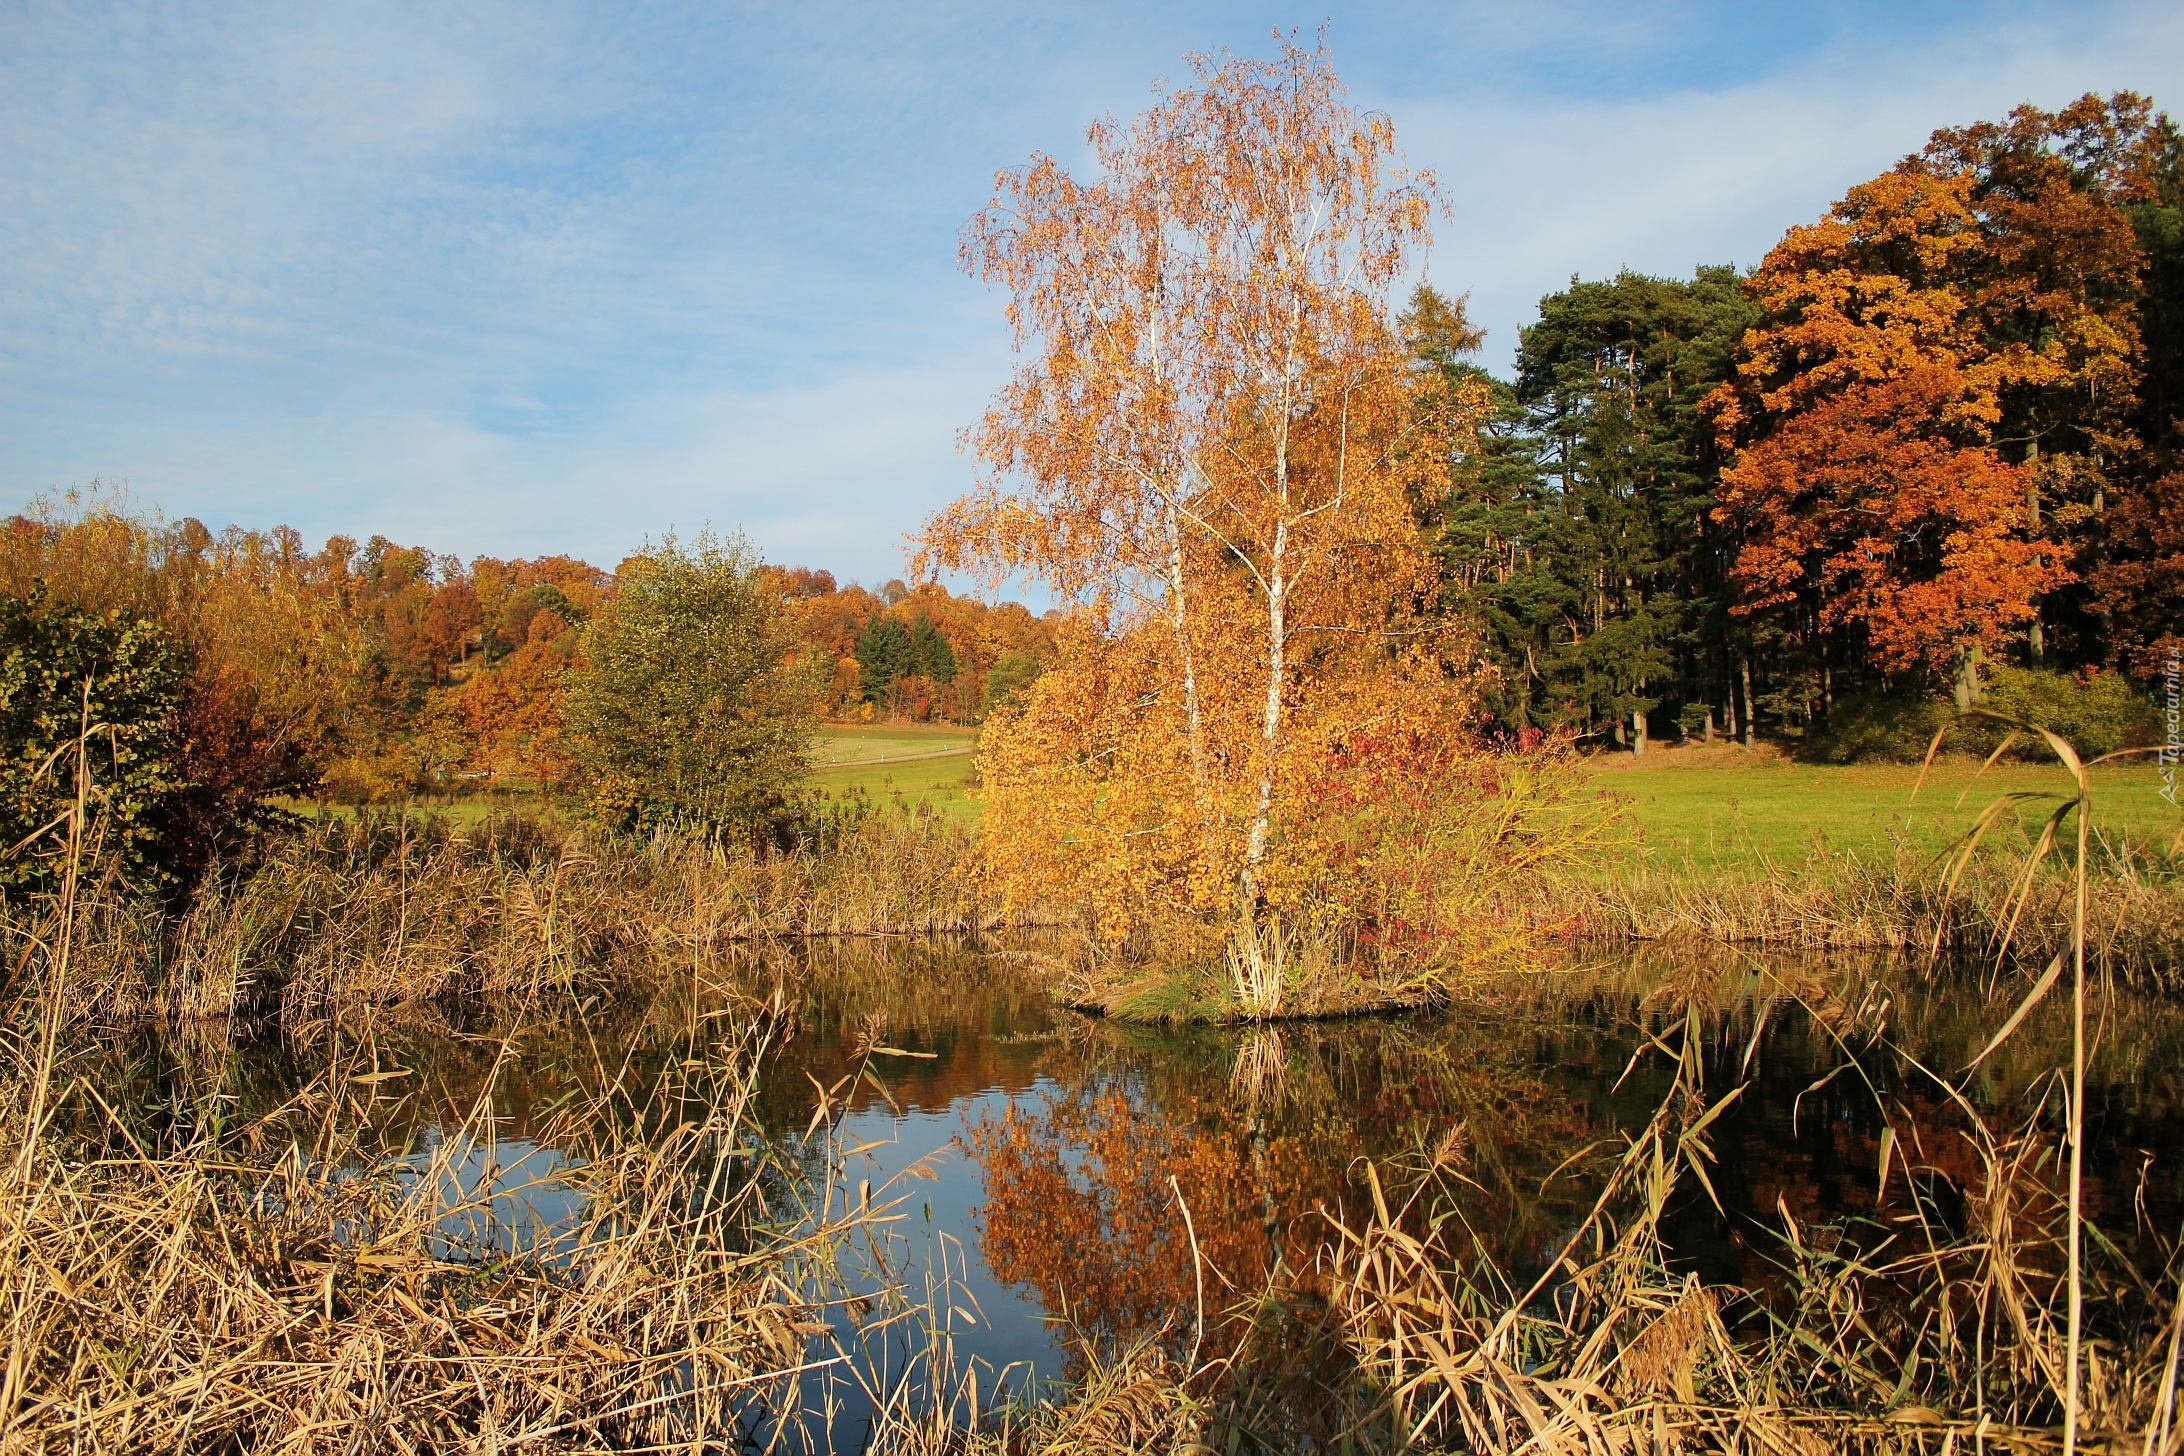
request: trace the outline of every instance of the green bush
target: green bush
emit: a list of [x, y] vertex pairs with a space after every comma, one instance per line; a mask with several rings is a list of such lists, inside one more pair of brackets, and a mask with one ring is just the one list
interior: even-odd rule
[[[2095, 672], [2083, 677], [2049, 670], [2006, 668], [1997, 671], [1980, 707], [2057, 733], [2087, 757], [2098, 756], [2135, 743], [2150, 741], [2156, 729], [2154, 706], [2120, 674]], [[1990, 723], [1986, 736], [1991, 740], [1999, 737]]]
[[741, 537], [719, 540], [703, 533], [687, 547], [672, 537], [621, 566], [616, 593], [598, 619], [586, 626], [562, 708], [577, 800], [591, 818], [618, 831], [646, 833], [669, 828], [706, 833], [776, 833], [794, 816], [793, 789], [808, 771], [820, 695], [813, 665], [780, 613], [778, 595], [759, 578], [756, 558]]
[[1823, 730], [1807, 739], [1807, 755], [1828, 763], [1870, 762], [1915, 763], [1922, 759], [1937, 730], [1957, 717], [1949, 701], [1924, 693], [1898, 690], [1850, 693], [1837, 698]]
[[68, 842], [68, 821], [81, 789], [89, 821], [86, 850], [139, 886], [169, 885], [176, 877], [166, 846], [180, 826], [187, 788], [179, 766], [187, 655], [161, 627], [114, 612], [95, 614], [48, 601], [41, 587], [28, 596], [0, 595], [0, 841], [0, 889], [42, 888], [58, 877]]
[[[2088, 758], [2146, 739], [2154, 727], [2154, 708], [2121, 675], [2095, 672], [2084, 677], [2046, 669], [2004, 668], [1995, 670], [1978, 708], [2055, 731]], [[1933, 694], [1898, 690], [1849, 694], [1837, 701], [1825, 729], [1810, 741], [1808, 754], [1823, 761], [1916, 763], [1922, 760], [1938, 729], [1951, 726], [1944, 747], [1959, 752], [1988, 754], [2009, 730], [1994, 721], [1973, 716], [1960, 721], [1951, 701]], [[2016, 756], [2043, 757], [2046, 750], [2028, 742], [2012, 752]]]

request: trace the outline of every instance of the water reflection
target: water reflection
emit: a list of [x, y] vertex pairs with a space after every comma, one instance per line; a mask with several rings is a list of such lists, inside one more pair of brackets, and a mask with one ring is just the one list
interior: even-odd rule
[[450, 1134], [435, 1126], [425, 1131], [410, 1163], [431, 1186], [427, 1193], [436, 1207], [449, 1210], [438, 1219], [428, 1250], [433, 1257], [481, 1262], [512, 1258], [538, 1258], [557, 1265], [567, 1262], [566, 1244], [579, 1223], [585, 1200], [571, 1179], [584, 1162], [527, 1138], [481, 1138], [463, 1130]]
[[[519, 1027], [405, 1017], [273, 1042], [199, 1035], [117, 1050], [113, 1075], [148, 1119], [243, 1118], [307, 1085], [332, 1062], [390, 1072], [354, 1105], [325, 1111], [357, 1123], [368, 1145], [428, 1162], [440, 1138], [471, 1138], [446, 1165], [472, 1199], [448, 1246], [503, 1254], [548, 1249], [580, 1212], [575, 1150], [551, 1145], [552, 1112], [576, 1098], [602, 1100], [633, 1137], [676, 1120], [657, 1090], [707, 1044], [706, 1018], [736, 997], [785, 1005], [788, 1019], [753, 1103], [771, 1158], [718, 1150], [761, 1186], [770, 1217], [795, 1222], [820, 1188], [830, 1208], [891, 1205], [890, 1221], [853, 1254], [831, 1322], [863, 1376], [830, 1392], [839, 1422], [936, 1352], [981, 1371], [984, 1391], [1067, 1374], [1085, 1351], [1152, 1337], [1214, 1356], [1234, 1350], [1250, 1327], [1244, 1312], [1278, 1272], [1290, 1298], [1308, 1300], [1336, 1222], [1356, 1221], [1373, 1193], [1360, 1174], [1371, 1159], [1389, 1186], [1431, 1178], [1442, 1195], [1420, 1206], [1482, 1259], [1522, 1274], [1542, 1264], [1591, 1203], [1599, 1170], [1662, 1102], [1672, 1070], [1648, 1042], [1695, 1011], [1713, 1094], [1750, 1084], [1713, 1127], [1717, 1208], [1691, 1189], [1665, 1222], [1677, 1256], [1713, 1279], [1764, 1280], [1769, 1228], [1845, 1217], [1900, 1218], [1914, 1195], [1942, 1216], [1979, 1172], [1974, 1121], [1894, 1044], [1939, 1072], [1962, 1066], [1998, 1019], [1977, 984], [1874, 964], [1755, 964], [1724, 952], [1616, 951], [1585, 971], [1524, 977], [1443, 1016], [1257, 1028], [1150, 1029], [1084, 1019], [1051, 1006], [1022, 957], [920, 942], [839, 944], [727, 963], [652, 1002], [591, 1005]], [[2184, 1017], [2168, 1005], [2116, 1002], [2093, 1068], [2091, 1211], [2147, 1267], [2158, 1267], [2184, 1209], [2176, 1174], [2184, 1121]], [[2043, 1008], [1967, 1088], [1976, 1111], [2050, 1117], [2066, 1033], [2060, 1007]], [[1883, 1184], [1883, 1146], [1915, 1130]]]
[[1314, 1027], [1157, 1033], [1093, 1022], [1051, 1046], [1039, 1094], [968, 1122], [966, 1143], [983, 1176], [982, 1246], [995, 1278], [1030, 1291], [1078, 1339], [1111, 1349], [1159, 1332], [1177, 1348], [1196, 1339], [1201, 1288], [1217, 1355], [1244, 1333], [1250, 1300], [1277, 1273], [1309, 1277], [1336, 1221], [1353, 1219], [1366, 1192], [1358, 1177], [1365, 1158], [1455, 1171], [1467, 1195], [1462, 1216], [1473, 1236], [1503, 1257], [1539, 1251], [1585, 1196], [1575, 1178], [1549, 1175], [1584, 1167], [1602, 1129], [1580, 1099], [1544, 1071], [1504, 1026], [1485, 1021], [1358, 1021]]

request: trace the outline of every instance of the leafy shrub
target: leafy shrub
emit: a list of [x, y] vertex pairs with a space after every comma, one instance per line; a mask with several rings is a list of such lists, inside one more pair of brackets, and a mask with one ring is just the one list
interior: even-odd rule
[[[2044, 669], [1998, 668], [1978, 707], [2053, 730], [2089, 757], [2110, 752], [2152, 732], [2152, 706], [2119, 674], [2092, 673], [2085, 677]], [[1920, 762], [1940, 727], [1954, 725], [1946, 742], [1957, 751], [1990, 753], [2008, 730], [1993, 721], [1974, 717], [1960, 721], [1952, 704], [1944, 698], [1921, 692], [1900, 690], [1848, 694], [1837, 701], [1824, 732], [1812, 739], [1810, 754], [1827, 762]]]
[[0, 594], [0, 838], [0, 887], [15, 889], [47, 886], [59, 872], [69, 818], [80, 791], [97, 826], [91, 849], [138, 884], [170, 884], [176, 876], [162, 851], [182, 821], [186, 784], [179, 767], [187, 654], [156, 623], [50, 603], [41, 587], [27, 596]]
[[777, 830], [790, 812], [792, 788], [808, 769], [820, 687], [779, 609], [779, 596], [759, 578], [757, 560], [741, 537], [721, 541], [702, 534], [686, 547], [672, 537], [622, 566], [617, 594], [585, 632], [562, 709], [576, 798], [590, 817], [612, 829], [645, 833], [671, 828], [704, 832]]
[[[2097, 756], [2137, 742], [2149, 741], [2155, 730], [2154, 707], [2120, 674], [2091, 671], [2084, 677], [2047, 670], [2009, 668], [1998, 671], [1981, 707], [2056, 732], [2086, 756]], [[1988, 738], [1996, 736], [1989, 724]]]
[[288, 818], [270, 804], [274, 796], [310, 793], [330, 766], [346, 755], [371, 751], [391, 731], [387, 714], [407, 690], [353, 607], [352, 546], [338, 538], [317, 556], [304, 552], [295, 533], [228, 531], [215, 536], [194, 520], [172, 522], [133, 510], [123, 495], [46, 500], [0, 524], [0, 595], [43, 601], [41, 612], [156, 626], [186, 667], [181, 702], [172, 726], [179, 789], [160, 837], [162, 877], [187, 882], [215, 862], [228, 863], [262, 848], [264, 833]]
[[1947, 700], [1922, 692], [1897, 690], [1850, 693], [1836, 699], [1823, 731], [1808, 739], [1808, 754], [1823, 761], [1839, 763], [1860, 762], [1917, 763], [1923, 758], [1937, 730], [1956, 719], [1954, 708]]

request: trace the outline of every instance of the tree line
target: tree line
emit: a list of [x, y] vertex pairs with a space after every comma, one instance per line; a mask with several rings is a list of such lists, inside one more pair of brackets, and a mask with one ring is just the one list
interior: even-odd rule
[[[98, 784], [108, 848], [134, 879], [184, 885], [211, 864], [245, 853], [294, 801], [387, 802], [509, 784], [563, 793], [598, 820], [622, 827], [781, 827], [809, 761], [813, 728], [823, 717], [889, 715], [971, 721], [1022, 689], [1050, 649], [1052, 625], [1018, 605], [956, 597], [938, 585], [866, 591], [821, 571], [766, 566], [740, 538], [662, 539], [608, 571], [568, 556], [463, 561], [428, 549], [336, 536], [314, 550], [293, 529], [212, 531], [195, 520], [170, 521], [103, 499], [47, 502], [0, 527], [0, 829], [19, 845], [63, 818], [78, 781]], [[34, 856], [10, 858], [11, 871], [38, 879], [52, 868]]]
[[[2184, 142], [2167, 118], [2130, 93], [1951, 130], [1785, 236], [1755, 270], [1578, 282], [1544, 300], [1507, 380], [1487, 373], [1462, 302], [1423, 288], [1398, 312], [1386, 294], [1427, 240], [1431, 181], [1402, 170], [1387, 122], [1350, 111], [1325, 53], [1287, 47], [1279, 63], [1223, 63], [1128, 127], [1095, 127], [1096, 180], [1034, 157], [965, 237], [971, 269], [1015, 295], [1019, 367], [971, 438], [987, 479], [926, 525], [912, 585], [844, 586], [826, 571], [765, 566], [741, 539], [665, 540], [607, 571], [570, 557], [463, 561], [419, 547], [165, 521], [104, 503], [48, 503], [0, 529], [0, 806], [18, 840], [50, 828], [69, 781], [61, 745], [96, 739], [116, 841], [145, 875], [186, 877], [247, 843], [284, 796], [384, 801], [499, 779], [549, 785], [621, 828], [784, 824], [820, 716], [986, 719], [987, 835], [1001, 882], [1099, 904], [1107, 938], [1206, 932], [1230, 945], [1255, 1005], [1307, 944], [1366, 934], [1427, 944], [1474, 909], [1443, 871], [1585, 841], [1500, 812], [1504, 842], [1477, 846], [1465, 804], [1532, 790], [1475, 750], [1569, 732], [1640, 748], [1653, 737], [1835, 732], [1860, 700], [2045, 692], [2051, 705], [2160, 675], [2178, 653], [2183, 557]], [[1038, 580], [1064, 608], [1047, 615], [951, 594], [931, 579], [943, 567]], [[1342, 903], [1362, 919], [1303, 926], [1292, 906]]]
[[1942, 131], [1888, 172], [1852, 188], [1818, 220], [1792, 228], [1753, 271], [1701, 266], [1689, 277], [1577, 281], [1544, 299], [1506, 380], [1481, 370], [1461, 303], [1422, 288], [1404, 320], [1414, 353], [1448, 388], [1485, 391], [1479, 431], [1456, 452], [1449, 491], [1427, 510], [1451, 609], [1468, 623], [1497, 670], [1490, 709], [1509, 730], [1561, 728], [1640, 749], [1649, 738], [1825, 732], [1841, 707], [1948, 692], [1961, 707], [2032, 677], [2157, 679], [2179, 650], [2184, 538], [2184, 140], [2145, 97], [2124, 93]]

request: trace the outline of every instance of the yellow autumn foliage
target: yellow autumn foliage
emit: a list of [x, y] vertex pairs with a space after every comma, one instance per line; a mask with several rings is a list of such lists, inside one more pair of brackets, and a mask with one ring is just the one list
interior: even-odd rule
[[[1483, 390], [1451, 390], [1408, 349], [1389, 299], [1427, 238], [1434, 184], [1400, 167], [1387, 119], [1350, 109], [1325, 53], [1287, 44], [1276, 60], [1198, 59], [1195, 86], [1166, 93], [1130, 127], [1101, 122], [1089, 136], [1100, 175], [1080, 180], [1050, 156], [1000, 176], [993, 204], [966, 229], [965, 265], [1009, 291], [1019, 367], [970, 438], [990, 471], [978, 490], [934, 517], [923, 535], [920, 566], [1034, 576], [1076, 607], [1055, 665], [1018, 706], [988, 722], [982, 753], [987, 870], [1012, 899], [1078, 905], [1110, 951], [1158, 949], [1169, 961], [1224, 957], [1236, 1010], [1263, 1017], [1293, 1009], [1300, 951], [1325, 971], [1389, 929], [1390, 885], [1422, 880], [1449, 838], [1433, 782], [1452, 775], [1478, 711], [1478, 655], [1433, 611], [1438, 575], [1419, 526], [1484, 412]], [[1409, 828], [1383, 843], [1358, 831], [1406, 804]]]

